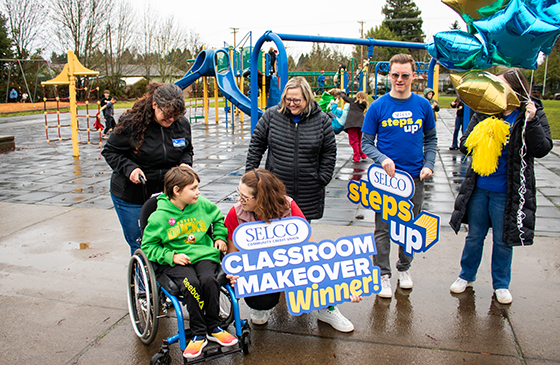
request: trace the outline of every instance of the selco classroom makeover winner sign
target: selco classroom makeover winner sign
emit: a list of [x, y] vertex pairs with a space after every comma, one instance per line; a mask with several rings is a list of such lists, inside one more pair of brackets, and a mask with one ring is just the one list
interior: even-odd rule
[[288, 217], [268, 223], [262, 221], [245, 223], [237, 227], [233, 234], [233, 242], [240, 251], [226, 255], [222, 262], [222, 267], [227, 274], [239, 276], [235, 286], [236, 297], [240, 298], [285, 291], [287, 305], [290, 313], [296, 316], [330, 306], [336, 305], [350, 300], [350, 295], [367, 296], [381, 291], [379, 268], [372, 264], [371, 255], [377, 254], [372, 232], [339, 238], [335, 241], [325, 240], [318, 243], [308, 240], [311, 236], [311, 228], [308, 222], [299, 217]]

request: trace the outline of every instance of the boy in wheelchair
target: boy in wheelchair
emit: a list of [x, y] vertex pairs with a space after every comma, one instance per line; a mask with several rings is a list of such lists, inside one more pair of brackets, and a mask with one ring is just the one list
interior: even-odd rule
[[[215, 277], [220, 265], [220, 253], [227, 250], [226, 238], [228, 234], [223, 215], [217, 206], [199, 194], [198, 186], [201, 178], [189, 167], [179, 166], [169, 170], [164, 177], [164, 193], [157, 197], [157, 210], [149, 216], [147, 225], [144, 230], [141, 248], [147, 256], [148, 260], [155, 262], [156, 274], [165, 274], [177, 284], [185, 301], [190, 317], [190, 326], [193, 336], [182, 355], [186, 358], [194, 358], [199, 356], [209, 340], [224, 346], [234, 346], [239, 340], [220, 327], [219, 308], [220, 285]], [[213, 224], [213, 239], [206, 233]]]

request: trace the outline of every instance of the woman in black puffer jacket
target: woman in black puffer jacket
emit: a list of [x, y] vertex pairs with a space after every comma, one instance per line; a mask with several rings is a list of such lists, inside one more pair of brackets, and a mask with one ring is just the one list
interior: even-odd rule
[[[132, 108], [122, 115], [117, 125], [103, 149], [102, 154], [113, 171], [110, 189], [112, 200], [132, 255], [140, 246], [141, 233], [138, 222], [142, 205], [153, 193], [163, 191], [163, 179], [166, 172], [174, 166], [183, 165], [193, 166], [193, 150], [190, 124], [183, 116], [185, 112], [185, 104], [182, 91], [178, 86], [171, 84], [158, 84], [154, 83], [149, 85], [149, 91], [135, 102]], [[141, 182], [142, 177], [146, 183], [145, 191]]]
[[273, 173], [285, 184], [288, 195], [294, 199], [308, 220], [321, 218], [324, 210], [325, 188], [332, 178], [336, 161], [336, 145], [335, 136], [330, 119], [320, 108], [314, 99], [310, 86], [303, 77], [295, 77], [288, 81], [282, 95], [280, 104], [267, 110], [258, 122], [251, 139], [246, 162], [246, 172], [259, 167], [263, 154], [268, 150], [265, 168]]
[[[495, 172], [487, 176], [479, 176], [470, 166], [460, 188], [450, 222], [451, 226], [457, 233], [462, 223], [469, 223], [469, 229], [461, 260], [461, 273], [450, 289], [453, 293], [461, 293], [475, 281], [482, 255], [484, 240], [491, 225], [493, 229], [493, 244], [491, 269], [493, 286], [498, 302], [505, 304], [511, 303], [512, 297], [509, 291], [513, 246], [533, 244], [536, 206], [536, 188], [534, 172], [534, 159], [546, 156], [553, 147], [548, 121], [539, 100], [531, 100], [528, 94], [529, 86], [524, 76], [517, 69], [506, 69], [496, 75], [506, 81], [516, 93], [522, 102], [522, 106], [514, 110], [506, 110], [501, 117], [510, 125], [509, 143], [504, 146]], [[472, 118], [467, 130], [461, 139], [460, 150], [466, 154], [465, 142], [476, 125], [489, 116], [476, 113]], [[520, 151], [524, 156], [522, 161]]]

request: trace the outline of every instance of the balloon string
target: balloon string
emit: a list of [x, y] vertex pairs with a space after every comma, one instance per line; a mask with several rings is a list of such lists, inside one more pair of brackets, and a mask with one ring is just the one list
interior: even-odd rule
[[525, 204], [526, 182], [525, 171], [527, 167], [527, 164], [524, 158], [525, 158], [527, 149], [525, 138], [527, 122], [529, 121], [527, 116], [524, 121], [521, 138], [522, 144], [519, 154], [521, 159], [520, 166], [521, 164], [520, 173], [520, 186], [518, 190], [519, 198], [520, 196], [519, 203], [517, 214], [517, 228], [519, 232], [519, 237], [522, 245], [524, 246], [523, 233], [523, 221], [526, 217], [526, 215], [523, 211], [524, 205]]

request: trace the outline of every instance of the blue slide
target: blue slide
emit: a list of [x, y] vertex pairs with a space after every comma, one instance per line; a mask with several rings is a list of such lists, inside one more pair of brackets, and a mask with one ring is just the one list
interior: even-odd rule
[[[184, 89], [196, 81], [199, 77], [206, 76], [216, 77], [218, 87], [221, 92], [226, 98], [230, 102], [246, 114], [251, 116], [251, 102], [249, 98], [242, 93], [237, 86], [227, 51], [221, 49], [219, 50], [203, 50], [197, 57], [194, 64], [182, 79], [178, 80], [175, 84]], [[228, 66], [225, 70], [218, 72], [216, 62], [216, 57], [219, 52], [224, 53], [227, 58]], [[263, 111], [258, 109], [258, 118], [262, 117]]]

